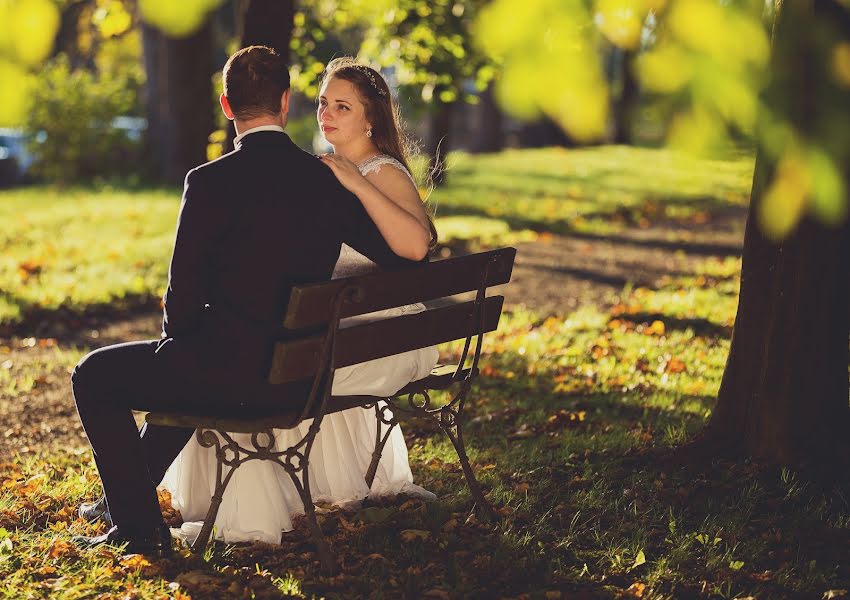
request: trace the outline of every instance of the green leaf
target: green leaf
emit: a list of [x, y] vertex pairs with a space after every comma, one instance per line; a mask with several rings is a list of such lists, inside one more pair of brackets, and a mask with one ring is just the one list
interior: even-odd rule
[[728, 564], [730, 568], [736, 571], [741, 569], [745, 564], [743, 561], [732, 561]]
[[397, 512], [395, 508], [387, 507], [388, 508], [378, 507], [371, 507], [360, 510], [355, 517], [365, 523], [380, 523], [384, 522], [394, 515]]
[[629, 570], [630, 571], [646, 563], [646, 559], [644, 551], [640, 550], [637, 554], [633, 563]]

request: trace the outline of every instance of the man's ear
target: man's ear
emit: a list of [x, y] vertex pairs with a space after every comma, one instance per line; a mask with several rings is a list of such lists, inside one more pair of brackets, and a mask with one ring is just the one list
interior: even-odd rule
[[222, 92], [219, 99], [223, 112], [227, 119], [233, 121], [235, 117], [228, 100], [226, 96]]
[[289, 108], [291, 93], [291, 89], [286, 89], [283, 93], [281, 97], [281, 102], [280, 106], [282, 115], [285, 117], [287, 116]]
[[288, 114], [291, 94], [291, 90], [287, 88], [283, 93], [280, 100], [281, 118], [281, 126], [285, 128], [288, 123]]

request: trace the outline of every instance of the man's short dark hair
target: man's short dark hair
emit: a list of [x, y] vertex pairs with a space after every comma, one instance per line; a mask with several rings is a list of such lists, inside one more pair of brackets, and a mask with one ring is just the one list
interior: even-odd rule
[[235, 116], [240, 120], [246, 120], [262, 116], [279, 114], [281, 109], [281, 95], [290, 88], [290, 78], [287, 64], [281, 55], [274, 49], [266, 46], [255, 45], [240, 49], [229, 58], [223, 69], [223, 91]]

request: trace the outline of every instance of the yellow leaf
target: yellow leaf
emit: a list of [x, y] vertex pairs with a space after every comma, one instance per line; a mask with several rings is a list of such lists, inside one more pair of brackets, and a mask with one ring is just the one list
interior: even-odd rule
[[850, 42], [839, 42], [833, 49], [832, 58], [832, 69], [835, 80], [843, 87], [850, 87]]
[[141, 569], [150, 566], [151, 564], [142, 554], [131, 554], [125, 556], [120, 559], [120, 564], [127, 569]]
[[659, 320], [654, 320], [650, 326], [643, 331], [647, 335], [652, 335], [663, 336], [666, 331], [665, 324]]
[[779, 163], [773, 180], [770, 184], [758, 206], [757, 216], [759, 225], [766, 236], [774, 240], [779, 240], [787, 236], [797, 224], [807, 204], [807, 197], [810, 191], [810, 184], [809, 175], [802, 160], [796, 154], [790, 154], [782, 158]]

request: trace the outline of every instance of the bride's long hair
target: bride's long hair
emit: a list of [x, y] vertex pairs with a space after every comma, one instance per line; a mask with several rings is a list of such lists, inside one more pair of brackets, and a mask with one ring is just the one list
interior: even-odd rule
[[[338, 57], [329, 62], [322, 77], [323, 82], [335, 77], [348, 82], [354, 85], [365, 108], [366, 117], [371, 125], [372, 135], [371, 139], [379, 151], [397, 160], [411, 173], [409, 160], [416, 150], [416, 144], [406, 132], [397, 105], [393, 100], [390, 89], [382, 75], [374, 69], [359, 63], [353, 57]], [[436, 246], [438, 237], [431, 212], [426, 201], [426, 209], [431, 235], [429, 246], [432, 250]]]

